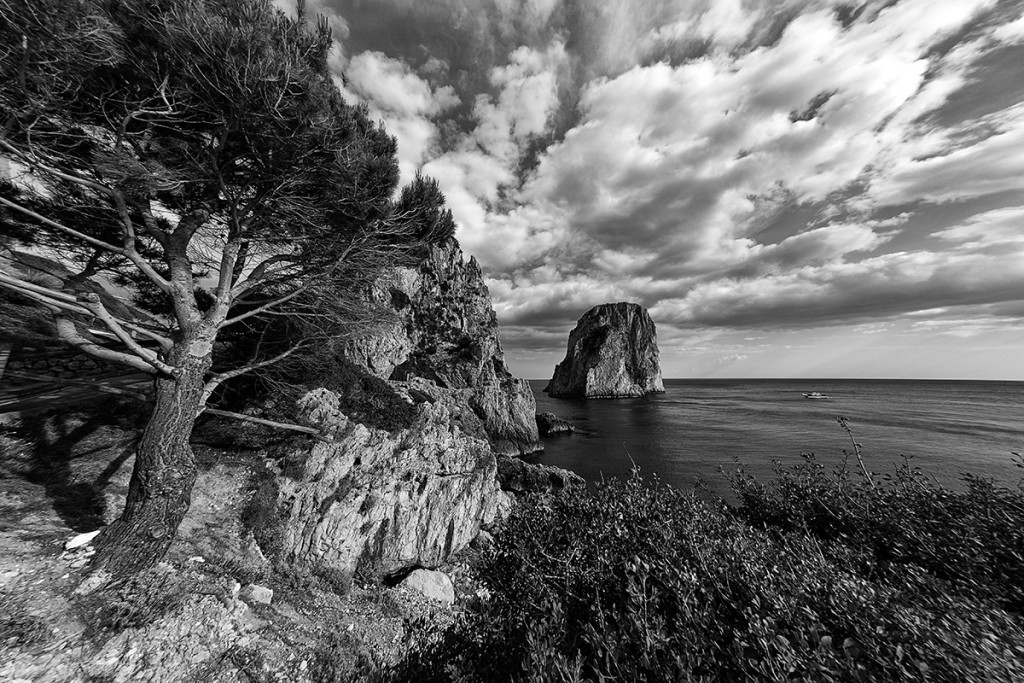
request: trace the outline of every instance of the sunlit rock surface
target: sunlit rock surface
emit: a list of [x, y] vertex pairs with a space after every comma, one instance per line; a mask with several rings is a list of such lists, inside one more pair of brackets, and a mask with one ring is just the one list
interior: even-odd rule
[[339, 410], [337, 396], [325, 389], [313, 390], [301, 402], [309, 423], [323, 430], [333, 441], [316, 443], [308, 453], [301, 475], [279, 479], [281, 511], [284, 525], [282, 546], [285, 556], [304, 565], [329, 567], [350, 575], [358, 570], [365, 576], [387, 576], [415, 567], [437, 567], [473, 540], [482, 526], [492, 523], [508, 505], [506, 495], [499, 490], [495, 457], [487, 441], [460, 428], [460, 414], [465, 408], [422, 380], [414, 380], [417, 396], [429, 397], [419, 403], [415, 425], [393, 433], [352, 422]]

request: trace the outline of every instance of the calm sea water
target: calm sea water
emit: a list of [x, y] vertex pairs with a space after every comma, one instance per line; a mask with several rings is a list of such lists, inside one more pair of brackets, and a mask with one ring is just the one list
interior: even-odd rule
[[[545, 438], [545, 452], [533, 460], [570, 469], [594, 482], [604, 476], [627, 476], [633, 460], [645, 474], [657, 473], [663, 481], [686, 488], [699, 476], [720, 494], [728, 491], [718, 466], [730, 467], [737, 457], [753, 475], [770, 475], [772, 458], [788, 463], [800, 462], [800, 453], [814, 453], [820, 462], [830, 465], [842, 463], [844, 449], [853, 452], [849, 436], [836, 422], [836, 416], [845, 416], [862, 450], [867, 467], [876, 472], [890, 472], [903, 455], [946, 485], [957, 485], [964, 471], [1014, 484], [1024, 478], [1024, 470], [1015, 467], [1012, 452], [1024, 452], [1024, 382], [848, 380], [665, 380], [666, 393], [639, 399], [585, 400], [551, 398], [542, 391], [547, 381], [531, 381], [539, 412], [549, 411], [574, 423], [577, 433]], [[817, 390], [832, 397], [828, 400], [807, 400], [801, 393]]]

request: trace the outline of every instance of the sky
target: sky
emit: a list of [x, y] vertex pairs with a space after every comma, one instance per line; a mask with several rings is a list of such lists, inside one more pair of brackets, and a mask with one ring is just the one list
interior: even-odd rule
[[1024, 379], [1024, 0], [308, 0], [308, 10], [328, 15], [337, 41], [331, 65], [347, 99], [365, 103], [397, 138], [403, 181], [420, 171], [437, 179], [455, 216], [461, 248], [480, 262], [497, 312], [506, 359], [515, 375], [545, 379], [565, 353], [567, 335], [583, 312], [600, 303], [630, 300], [646, 307], [656, 323], [665, 377], [844, 377]]

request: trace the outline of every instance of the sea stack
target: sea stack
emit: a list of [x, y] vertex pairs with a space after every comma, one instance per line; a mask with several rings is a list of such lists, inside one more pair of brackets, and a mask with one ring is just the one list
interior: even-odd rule
[[664, 392], [655, 326], [647, 311], [638, 304], [620, 302], [596, 306], [583, 315], [569, 336], [566, 356], [555, 368], [553, 376], [544, 391], [554, 397], [601, 398], [640, 397], [648, 394]]

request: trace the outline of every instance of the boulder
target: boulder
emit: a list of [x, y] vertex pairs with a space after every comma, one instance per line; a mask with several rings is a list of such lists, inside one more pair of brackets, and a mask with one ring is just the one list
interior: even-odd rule
[[560, 433], [573, 433], [575, 430], [572, 424], [550, 412], [536, 414], [536, 420], [540, 436], [545, 436]]
[[594, 307], [582, 316], [569, 336], [566, 356], [555, 368], [552, 379], [544, 390], [554, 397], [600, 398], [638, 397], [664, 391], [654, 324], [646, 310], [637, 304], [621, 302]]
[[455, 598], [454, 586], [450, 577], [443, 572], [424, 569], [415, 569], [398, 586], [420, 593], [430, 599], [449, 605], [454, 604]]
[[250, 602], [265, 604], [271, 604], [273, 599], [274, 591], [267, 587], [256, 584], [250, 584], [241, 589], [240, 594], [242, 598]]
[[[416, 421], [410, 428], [392, 433], [360, 424], [347, 418], [338, 408], [338, 396], [323, 388], [312, 391], [300, 401], [307, 420], [333, 439], [317, 443], [305, 454], [304, 471], [295, 478], [279, 477], [279, 500], [282, 521], [282, 551], [286, 559], [311, 567], [328, 567], [352, 576], [357, 570], [369, 577], [388, 577], [416, 567], [441, 565], [475, 538], [481, 527], [491, 524], [508, 504], [497, 483], [495, 458], [487, 441], [462, 429], [457, 416], [466, 408], [423, 379], [410, 383], [426, 399], [418, 403]], [[470, 425], [475, 416], [466, 415]]]
[[517, 457], [505, 456], [497, 456], [498, 477], [502, 490], [514, 493], [557, 493], [566, 488], [585, 487], [585, 481], [582, 477], [568, 470], [552, 466], [528, 463]]
[[486, 437], [496, 453], [521, 454], [542, 450], [534, 417], [537, 406], [527, 381], [513, 377], [505, 363], [498, 335], [497, 321], [483, 276], [474, 258], [465, 261], [457, 242], [450, 240], [428, 250], [416, 267], [394, 267], [376, 281], [370, 296], [373, 304], [392, 312], [394, 320], [390, 324], [350, 342], [345, 350], [346, 356], [380, 378], [401, 381], [417, 378], [428, 379], [477, 414], [484, 426]]

